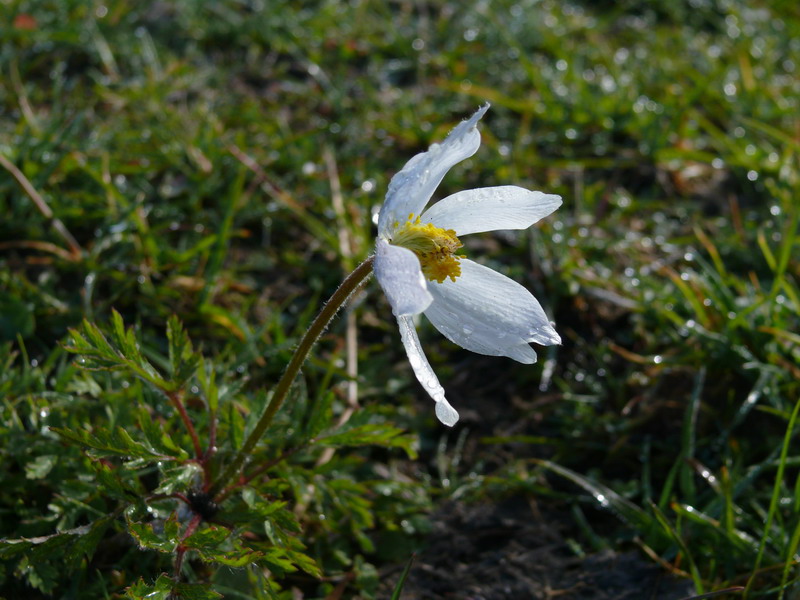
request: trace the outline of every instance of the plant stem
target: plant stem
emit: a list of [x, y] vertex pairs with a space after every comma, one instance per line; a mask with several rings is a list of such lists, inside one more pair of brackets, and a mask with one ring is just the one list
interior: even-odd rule
[[196, 458], [202, 462], [203, 457], [203, 453], [197, 433], [182, 401], [182, 392], [180, 391], [166, 393], [169, 399], [176, 409], [185, 425], [190, 436], [195, 450]]
[[202, 521], [202, 517], [199, 515], [194, 515], [188, 525], [184, 533], [181, 538], [181, 542], [176, 549], [176, 553], [174, 565], [174, 573], [173, 580], [177, 582], [180, 580], [183, 562], [187, 549], [182, 543], [195, 532]]
[[266, 409], [256, 425], [232, 461], [210, 488], [210, 493], [215, 496], [238, 474], [244, 462], [264, 433], [287, 396], [289, 390], [312, 347], [338, 311], [346, 302], [350, 296], [367, 278], [371, 274], [373, 266], [373, 257], [369, 257], [356, 268], [343, 282], [320, 311], [299, 343], [286, 369], [275, 387], [272, 397]]

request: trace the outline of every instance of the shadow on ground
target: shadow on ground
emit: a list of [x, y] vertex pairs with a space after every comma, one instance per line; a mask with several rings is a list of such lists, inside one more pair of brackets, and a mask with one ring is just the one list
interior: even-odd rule
[[[619, 554], [610, 551], [579, 558], [567, 545], [557, 517], [538, 514], [524, 498], [515, 498], [501, 503], [470, 506], [459, 503], [448, 503], [433, 517], [434, 527], [425, 549], [417, 554], [400, 600], [432, 600], [449, 599], [472, 600], [676, 600], [693, 595], [691, 582], [672, 577], [634, 552]], [[400, 574], [388, 580], [387, 599]]]

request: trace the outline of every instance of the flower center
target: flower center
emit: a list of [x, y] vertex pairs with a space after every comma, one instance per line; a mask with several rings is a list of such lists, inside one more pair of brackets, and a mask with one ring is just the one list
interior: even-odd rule
[[441, 283], [448, 277], [454, 282], [461, 274], [460, 257], [453, 253], [463, 246], [453, 230], [447, 230], [437, 227], [430, 223], [422, 224], [420, 218], [410, 214], [407, 222], [395, 230], [391, 241], [395, 245], [404, 247], [413, 251], [419, 259], [424, 276], [429, 280]]

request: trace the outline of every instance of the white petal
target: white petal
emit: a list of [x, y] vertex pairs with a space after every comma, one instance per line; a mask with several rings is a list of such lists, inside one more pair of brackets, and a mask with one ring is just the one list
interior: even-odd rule
[[390, 181], [386, 197], [379, 216], [378, 229], [379, 235], [389, 238], [395, 223], [404, 223], [410, 214], [419, 215], [445, 175], [452, 166], [474, 154], [480, 146], [480, 135], [476, 127], [478, 121], [489, 108], [488, 103], [482, 107], [467, 120], [455, 127], [441, 144], [432, 144], [428, 150], [411, 158], [401, 170]]
[[377, 279], [391, 305], [395, 316], [414, 315], [424, 311], [432, 301], [432, 297], [430, 293], [417, 256], [410, 250], [397, 246], [392, 245], [379, 238], [376, 243], [376, 253], [374, 263], [374, 271]]
[[443, 424], [451, 427], [457, 422], [459, 417], [457, 411], [446, 401], [444, 390], [440, 384], [423, 351], [412, 320], [410, 316], [402, 316], [397, 318], [402, 341], [404, 346], [411, 366], [417, 378], [431, 397], [436, 403], [436, 415]]
[[504, 355], [517, 361], [524, 364], [534, 364], [537, 360], [537, 353], [527, 342], [516, 346], [509, 346], [505, 348], [506, 351]]
[[506, 356], [524, 363], [536, 362], [536, 353], [524, 349], [528, 342], [534, 341], [544, 345], [560, 344], [560, 338], [551, 325], [539, 303], [527, 289], [502, 274], [467, 259], [461, 259], [462, 274], [453, 282], [447, 278], [442, 284], [431, 283], [428, 288], [434, 300], [425, 313], [434, 326], [451, 341], [467, 349], [478, 353], [497, 356]]
[[421, 217], [422, 222], [432, 223], [438, 227], [455, 230], [458, 236], [479, 232], [507, 229], [525, 229], [556, 210], [562, 204], [560, 196], [531, 191], [515, 186], [499, 186], [461, 191], [445, 198], [430, 207]]

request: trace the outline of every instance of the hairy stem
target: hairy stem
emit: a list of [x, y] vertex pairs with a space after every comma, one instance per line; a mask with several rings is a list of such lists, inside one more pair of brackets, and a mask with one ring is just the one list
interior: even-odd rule
[[373, 265], [373, 257], [369, 257], [354, 270], [343, 282], [320, 311], [299, 343], [286, 369], [275, 387], [272, 397], [264, 413], [232, 461], [210, 488], [210, 493], [216, 496], [239, 472], [244, 462], [268, 427], [287, 396], [289, 390], [312, 347], [338, 311], [346, 302], [349, 297], [371, 274]]

